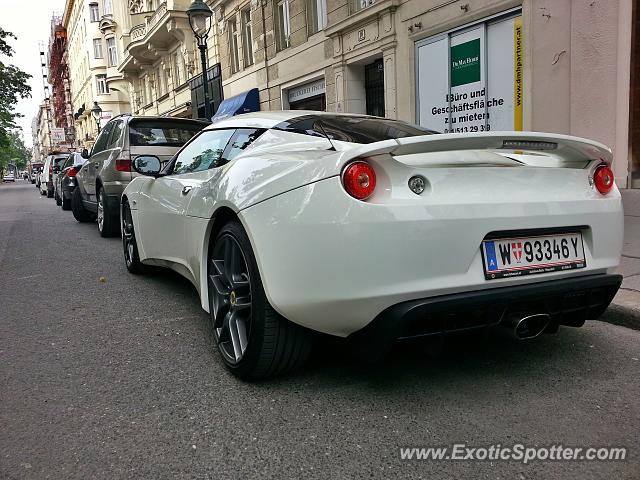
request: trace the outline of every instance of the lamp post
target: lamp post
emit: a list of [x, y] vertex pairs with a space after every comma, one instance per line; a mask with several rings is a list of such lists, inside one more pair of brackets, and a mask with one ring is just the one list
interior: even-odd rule
[[211, 121], [212, 113], [209, 101], [208, 84], [206, 76], [207, 68], [207, 39], [211, 26], [211, 19], [213, 12], [203, 0], [194, 0], [187, 10], [190, 26], [194, 34], [201, 57], [203, 85], [205, 109], [205, 117]]
[[91, 108], [91, 112], [96, 122], [98, 135], [100, 132], [100, 123], [102, 110], [100, 106], [98, 105], [97, 101], [94, 101], [94, 105], [92, 109]]

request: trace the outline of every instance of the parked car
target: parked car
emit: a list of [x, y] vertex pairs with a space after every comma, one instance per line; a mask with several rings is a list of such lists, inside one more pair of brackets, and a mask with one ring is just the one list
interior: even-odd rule
[[162, 162], [166, 162], [194, 135], [210, 123], [197, 120], [161, 117], [139, 117], [128, 115], [122, 115], [114, 118], [106, 124], [98, 137], [90, 155], [85, 150], [84, 155], [88, 160], [76, 175], [78, 186], [72, 195], [72, 209], [75, 219], [81, 222], [97, 220], [99, 232], [104, 237], [119, 235], [120, 231], [119, 203], [121, 194], [126, 186], [137, 174], [130, 169], [132, 160], [141, 155], [154, 155]]
[[31, 165], [31, 169], [29, 170], [29, 174], [30, 180], [32, 184], [35, 184], [36, 188], [40, 189], [40, 184], [39, 177], [41, 172], [44, 165], [43, 163], [32, 163]]
[[15, 182], [15, 177], [13, 173], [8, 173], [3, 176], [3, 182]]
[[190, 280], [199, 292], [203, 309], [210, 313], [214, 336], [224, 364], [238, 377], [254, 379], [281, 373], [301, 364], [308, 354], [314, 331], [351, 339], [365, 354], [384, 352], [394, 340], [494, 326], [521, 340], [556, 331], [560, 325], [579, 326], [602, 315], [620, 286], [622, 276], [612, 273], [619, 261], [623, 235], [621, 198], [613, 179], [611, 150], [598, 143], [570, 136], [529, 132], [500, 132], [442, 135], [399, 121], [365, 116], [283, 111], [242, 115], [216, 122], [187, 143], [165, 168], [156, 156], [138, 156], [133, 169], [147, 176], [136, 177], [123, 192], [121, 203], [124, 258], [129, 272], [140, 273], [146, 265], [169, 266]]
[[62, 165], [66, 160], [69, 154], [67, 153], [59, 153], [57, 154], [52, 154], [48, 156], [45, 162], [41, 173], [40, 174], [40, 191], [42, 195], [46, 194], [48, 198], [53, 198], [54, 194], [54, 184], [56, 175], [60, 170]]
[[86, 159], [83, 158], [80, 153], [75, 152], [70, 154], [65, 162], [62, 166], [59, 174], [57, 174], [54, 189], [54, 196], [57, 205], [61, 206], [63, 210], [71, 210], [71, 199], [74, 191], [77, 185], [76, 178], [78, 172], [84, 163], [86, 163]]

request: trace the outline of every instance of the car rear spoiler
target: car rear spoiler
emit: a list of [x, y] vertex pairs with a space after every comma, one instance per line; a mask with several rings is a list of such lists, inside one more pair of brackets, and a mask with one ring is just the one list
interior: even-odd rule
[[371, 157], [382, 155], [399, 156], [426, 153], [434, 153], [452, 151], [466, 151], [471, 150], [498, 153], [509, 153], [543, 155], [559, 157], [566, 163], [581, 163], [599, 160], [610, 165], [613, 159], [612, 151], [603, 144], [583, 138], [558, 134], [531, 132], [510, 132], [502, 131], [496, 132], [438, 134], [394, 139], [363, 145], [345, 152], [347, 160], [363, 157]]

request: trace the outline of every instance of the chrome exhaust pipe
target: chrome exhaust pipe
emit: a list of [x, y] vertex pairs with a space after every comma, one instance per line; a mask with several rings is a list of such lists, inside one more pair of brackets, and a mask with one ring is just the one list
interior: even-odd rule
[[543, 332], [549, 324], [550, 320], [550, 315], [543, 313], [524, 315], [515, 313], [506, 316], [499, 325], [505, 330], [509, 332], [511, 336], [519, 340], [523, 340], [535, 338]]

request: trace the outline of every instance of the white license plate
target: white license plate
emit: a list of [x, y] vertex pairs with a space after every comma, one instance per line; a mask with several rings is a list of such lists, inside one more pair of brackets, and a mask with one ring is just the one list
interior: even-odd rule
[[485, 276], [486, 280], [509, 277], [583, 268], [586, 266], [582, 238], [582, 234], [578, 233], [556, 234], [493, 239], [483, 241], [482, 248]]

